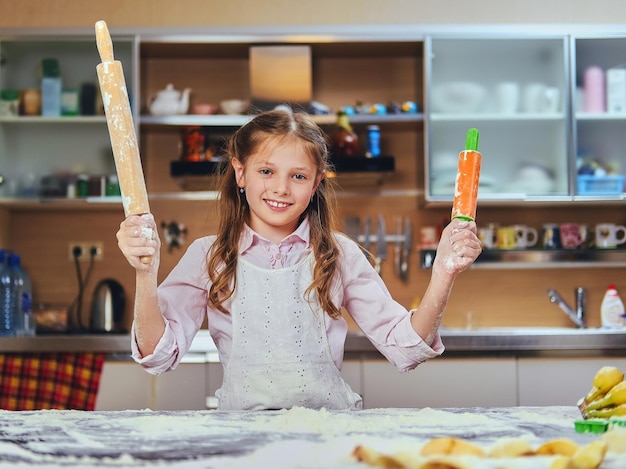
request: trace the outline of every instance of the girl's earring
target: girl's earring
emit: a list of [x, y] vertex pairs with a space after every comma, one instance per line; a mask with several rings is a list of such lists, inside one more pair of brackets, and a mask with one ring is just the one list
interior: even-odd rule
[[239, 190], [239, 192], [243, 194], [245, 191], [245, 187], [240, 187]]

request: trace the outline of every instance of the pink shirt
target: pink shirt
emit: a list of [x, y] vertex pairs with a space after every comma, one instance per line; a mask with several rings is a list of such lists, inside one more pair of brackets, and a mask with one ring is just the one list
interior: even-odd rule
[[[376, 273], [357, 243], [339, 233], [336, 238], [340, 248], [340, 272], [333, 284], [332, 297], [334, 304], [343, 306], [363, 332], [381, 353], [402, 372], [415, 368], [418, 364], [441, 354], [444, 348], [438, 333], [431, 347], [425, 343], [414, 330], [410, 321], [411, 314], [392, 298], [380, 276]], [[159, 303], [166, 322], [166, 329], [153, 354], [141, 358], [132, 327], [132, 357], [150, 373], [158, 374], [175, 368], [189, 348], [206, 315], [208, 319], [208, 328], [217, 348], [221, 363], [228, 363], [232, 346], [232, 328], [231, 317], [207, 306], [207, 295], [209, 284], [206, 266], [206, 254], [216, 236], [207, 236], [194, 241], [178, 263], [158, 288]], [[294, 265], [310, 253], [309, 225], [306, 219], [294, 232], [277, 245], [262, 237], [247, 227], [241, 237], [239, 255], [259, 267], [270, 269]], [[326, 315], [325, 324], [332, 357], [339, 370], [342, 366], [345, 341], [348, 329], [347, 322], [342, 318], [335, 320]], [[229, 311], [230, 302], [226, 301], [223, 306]]]

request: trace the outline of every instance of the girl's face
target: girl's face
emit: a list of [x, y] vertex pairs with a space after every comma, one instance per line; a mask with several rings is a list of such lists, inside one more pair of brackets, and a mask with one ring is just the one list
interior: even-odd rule
[[301, 215], [306, 209], [323, 176], [319, 174], [312, 158], [303, 150], [303, 146], [297, 142], [288, 141], [284, 144], [264, 145], [255, 153], [249, 156], [245, 167], [236, 159], [232, 160], [238, 186], [245, 189], [245, 194], [250, 210], [250, 227], [259, 234], [277, 244], [296, 229]]

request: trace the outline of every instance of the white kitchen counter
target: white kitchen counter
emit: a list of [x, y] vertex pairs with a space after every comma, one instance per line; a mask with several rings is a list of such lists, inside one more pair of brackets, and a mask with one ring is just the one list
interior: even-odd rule
[[[443, 357], [466, 356], [496, 356], [500, 355], [515, 356], [626, 356], [626, 330], [589, 329], [580, 329], [560, 327], [505, 327], [483, 328], [471, 330], [457, 329], [450, 329], [443, 327], [440, 331], [446, 350]], [[126, 334], [86, 334], [82, 335], [44, 335], [33, 337], [0, 337], [0, 353], [29, 352], [100, 352], [110, 354], [111, 358], [128, 359], [130, 352], [130, 336]], [[217, 351], [208, 331], [204, 329], [198, 332], [185, 359], [186, 363], [217, 362]], [[359, 333], [350, 332], [345, 343], [345, 359], [369, 358], [383, 358], [366, 337]]]

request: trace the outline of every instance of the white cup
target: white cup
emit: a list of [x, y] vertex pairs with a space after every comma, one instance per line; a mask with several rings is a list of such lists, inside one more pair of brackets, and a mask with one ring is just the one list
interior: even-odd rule
[[617, 246], [626, 242], [626, 227], [610, 223], [597, 224], [595, 228], [595, 242], [596, 248], [603, 249], [609, 249], [617, 247]]
[[496, 108], [499, 113], [506, 114], [513, 114], [518, 112], [520, 99], [520, 86], [517, 82], [506, 81], [498, 84], [496, 88]]
[[514, 225], [516, 236], [516, 243], [518, 249], [524, 249], [535, 246], [539, 240], [538, 231], [534, 228], [524, 225]]
[[488, 226], [486, 227], [482, 227], [478, 228], [478, 237], [482, 245], [483, 249], [492, 249], [496, 247], [496, 239], [494, 227]]
[[554, 113], [558, 112], [560, 105], [560, 90], [556, 87], [546, 87], [544, 91], [542, 102], [540, 104], [540, 112], [549, 113]]
[[542, 83], [531, 83], [524, 86], [522, 101], [523, 111], [527, 113], [539, 113], [544, 112], [545, 104], [544, 106], [546, 85]]

